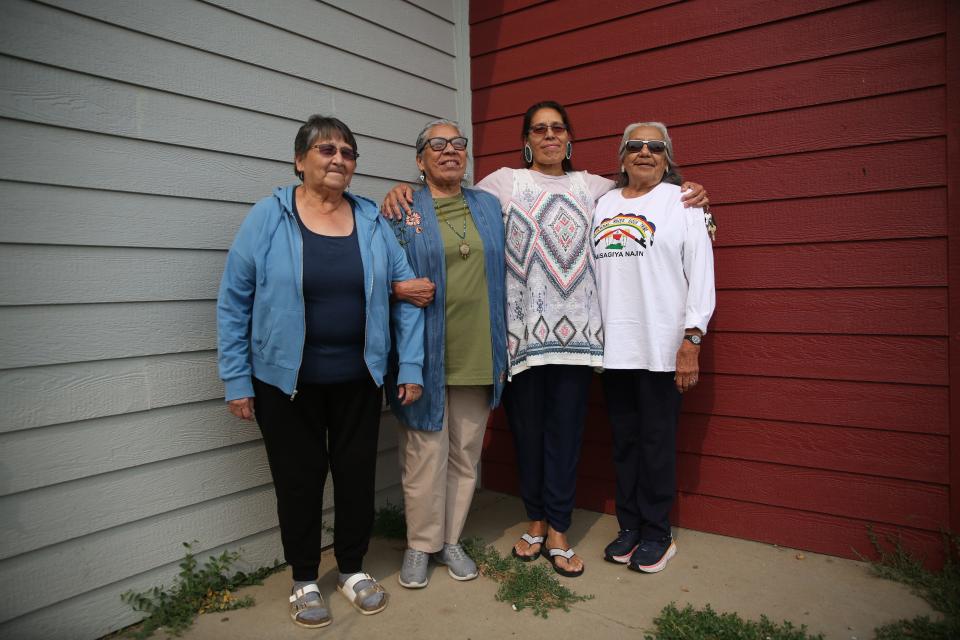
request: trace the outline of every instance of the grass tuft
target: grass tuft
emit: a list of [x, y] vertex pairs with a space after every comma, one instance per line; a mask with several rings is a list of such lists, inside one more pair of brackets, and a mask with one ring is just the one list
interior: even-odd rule
[[[923, 598], [936, 610], [943, 614], [943, 620], [932, 621], [928, 616], [919, 616], [909, 620], [901, 620], [875, 629], [875, 640], [951, 640], [960, 638], [960, 536], [944, 534], [946, 561], [941, 571], [933, 572], [926, 569], [921, 560], [907, 552], [899, 539], [887, 537], [884, 545], [872, 531], [867, 532], [879, 558], [869, 563], [877, 576], [908, 585], [915, 594]], [[744, 620], [734, 613], [716, 613], [708, 604], [704, 610], [697, 610], [688, 605], [681, 610], [672, 603], [665, 607], [654, 621], [654, 633], [645, 635], [646, 640], [695, 640], [703, 638], [714, 640], [804, 640], [823, 639], [822, 635], [808, 635], [806, 625], [797, 628], [787, 621], [777, 625], [762, 615], [759, 622]]]
[[406, 526], [404, 508], [402, 504], [394, 504], [388, 501], [384, 505], [378, 508], [375, 513], [372, 535], [380, 538], [406, 540]]
[[960, 536], [945, 533], [943, 537], [946, 560], [942, 570], [934, 572], [926, 569], [922, 561], [905, 550], [899, 538], [886, 537], [885, 546], [871, 529], [868, 535], [879, 559], [870, 562], [871, 568], [877, 576], [905, 584], [917, 595], [927, 601], [933, 609], [943, 614], [943, 620], [931, 621], [928, 616], [918, 616], [910, 620], [902, 620], [877, 628], [875, 632], [877, 640], [905, 639], [910, 640], [945, 640], [960, 637]]
[[956, 628], [952, 631], [941, 621], [932, 621], [926, 616], [918, 616], [911, 620], [903, 620], [888, 624], [875, 629], [875, 640], [954, 640], [958, 637]]
[[591, 599], [594, 595], [580, 595], [564, 586], [557, 580], [551, 567], [543, 563], [524, 563], [510, 556], [502, 557], [496, 549], [476, 537], [462, 541], [464, 548], [477, 564], [481, 574], [493, 579], [500, 584], [496, 597], [498, 601], [510, 603], [518, 611], [529, 607], [537, 615], [547, 619], [549, 610], [556, 609], [568, 611], [571, 604]]
[[233, 591], [241, 587], [262, 583], [263, 579], [284, 566], [278, 563], [271, 567], [264, 567], [249, 573], [238, 571], [229, 575], [231, 567], [241, 558], [239, 552], [225, 551], [218, 556], [210, 556], [201, 568], [192, 552], [192, 543], [182, 543], [186, 550], [185, 557], [180, 563], [181, 571], [170, 589], [159, 586], [140, 593], [129, 591], [121, 595], [121, 599], [135, 610], [148, 614], [144, 620], [127, 631], [128, 636], [140, 639], [148, 638], [161, 628], [169, 634], [178, 636], [192, 625], [197, 615], [210, 612], [220, 612], [250, 607], [255, 604], [252, 596], [237, 597]]
[[673, 602], [665, 607], [654, 621], [655, 628], [653, 634], [645, 634], [645, 640], [700, 640], [706, 638], [713, 640], [823, 640], [823, 634], [809, 635], [805, 624], [798, 628], [788, 621], [778, 624], [771, 622], [766, 616], [762, 616], [759, 622], [743, 619], [735, 613], [716, 613], [708, 604], [703, 610], [697, 610], [688, 604], [681, 610]]

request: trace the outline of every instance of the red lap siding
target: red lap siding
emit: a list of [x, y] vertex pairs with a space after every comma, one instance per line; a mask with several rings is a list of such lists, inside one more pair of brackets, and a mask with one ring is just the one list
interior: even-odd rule
[[[957, 169], [951, 164], [949, 104], [957, 92], [945, 65], [949, 43], [945, 2], [901, 0], [770, 2], [760, 0], [621, 3], [611, 0], [472, 3], [471, 34], [475, 172], [478, 179], [500, 166], [519, 166], [519, 117], [530, 103], [551, 98], [567, 105], [576, 131], [574, 160], [578, 167], [608, 176], [617, 170], [616, 147], [624, 125], [639, 119], [663, 120], [670, 128], [683, 175], [707, 186], [720, 227], [715, 253], [719, 305], [701, 357], [702, 385], [685, 399], [678, 442], [679, 493], [673, 521], [679, 525], [841, 555], [869, 551], [866, 528], [897, 535], [929, 557], [938, 557], [939, 530], [956, 522], [960, 473], [951, 473], [950, 456], [960, 457], [948, 413], [958, 380], [950, 372], [948, 353], [956, 350], [948, 312], [960, 285], [947, 247], [957, 245], [947, 218]], [[614, 511], [608, 424], [596, 385], [579, 472], [577, 504], [587, 508]], [[489, 488], [516, 492], [512, 441], [500, 411], [494, 415], [485, 444], [482, 481]]]

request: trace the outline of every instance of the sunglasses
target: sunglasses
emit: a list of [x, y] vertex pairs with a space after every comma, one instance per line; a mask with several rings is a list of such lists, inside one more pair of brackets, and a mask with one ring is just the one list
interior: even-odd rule
[[625, 144], [624, 148], [626, 152], [641, 152], [645, 144], [651, 154], [662, 154], [666, 149], [666, 143], [661, 140], [628, 140]]
[[422, 151], [427, 145], [434, 151], [440, 152], [444, 150], [448, 144], [452, 145], [455, 151], [462, 151], [466, 149], [468, 143], [468, 139], [464, 137], [445, 138], [443, 137], [434, 137], [426, 140], [417, 151]]
[[315, 148], [323, 156], [327, 158], [332, 158], [339, 152], [344, 161], [356, 161], [360, 155], [349, 146], [338, 147], [333, 144], [326, 143], [313, 145], [309, 148]]
[[546, 124], [541, 123], [531, 126], [528, 130], [528, 132], [539, 136], [545, 135], [548, 130], [552, 130], [554, 133], [559, 135], [568, 130], [568, 126], [562, 123]]

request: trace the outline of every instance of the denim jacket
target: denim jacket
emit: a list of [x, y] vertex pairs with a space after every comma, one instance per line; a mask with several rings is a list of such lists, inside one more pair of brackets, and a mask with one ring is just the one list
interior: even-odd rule
[[[305, 338], [305, 307], [302, 288], [303, 250], [302, 236], [292, 208], [294, 186], [275, 188], [273, 195], [256, 203], [241, 226], [228, 254], [219, 292], [217, 308], [218, 332], [218, 360], [220, 376], [225, 383], [227, 400], [254, 396], [252, 376], [276, 387], [295, 397]], [[382, 385], [391, 348], [391, 323], [399, 357], [399, 382], [422, 384], [423, 340], [423, 312], [411, 303], [389, 304], [391, 282], [415, 277], [389, 223], [381, 218], [376, 204], [369, 200], [346, 193], [353, 207], [365, 284], [365, 335], [364, 358], [371, 377], [378, 386]]]
[[[440, 431], [443, 425], [445, 396], [445, 372], [444, 368], [446, 268], [442, 236], [429, 189], [423, 188], [414, 194], [413, 210], [420, 213], [419, 225], [421, 232], [416, 232], [415, 220], [397, 220], [393, 224], [417, 277], [427, 277], [437, 286], [433, 302], [425, 308], [424, 387], [423, 398], [407, 407], [400, 406], [393, 388], [394, 380], [388, 375], [387, 390], [392, 409], [401, 421], [410, 428], [427, 431]], [[501, 207], [496, 198], [479, 190], [463, 189], [475, 225], [482, 239], [490, 318], [493, 382], [491, 409], [499, 404], [506, 376], [507, 361], [505, 315], [505, 280], [504, 237]]]

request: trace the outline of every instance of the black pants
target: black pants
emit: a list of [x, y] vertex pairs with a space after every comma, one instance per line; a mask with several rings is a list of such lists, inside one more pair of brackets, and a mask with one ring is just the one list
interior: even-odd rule
[[278, 513], [285, 559], [292, 567], [294, 580], [316, 580], [320, 563], [324, 482], [329, 468], [334, 482], [334, 550], [340, 573], [361, 572], [363, 558], [367, 551], [374, 518], [375, 476], [382, 397], [380, 389], [368, 378], [363, 380], [323, 385], [302, 385], [294, 401], [276, 387], [254, 379], [256, 417], [264, 439], [276, 493]]
[[530, 520], [546, 520], [555, 531], [564, 532], [570, 527], [576, 487], [576, 469], [579, 459], [592, 372], [592, 367], [571, 365], [543, 365], [528, 369], [513, 377], [504, 390], [503, 402], [515, 444], [521, 496]]
[[613, 455], [616, 474], [616, 512], [621, 529], [639, 530], [644, 540], [656, 540], [671, 535], [669, 516], [676, 492], [676, 430], [679, 417], [682, 396], [675, 386], [674, 372], [653, 372], [645, 370], [608, 370], [601, 375], [613, 436]]

